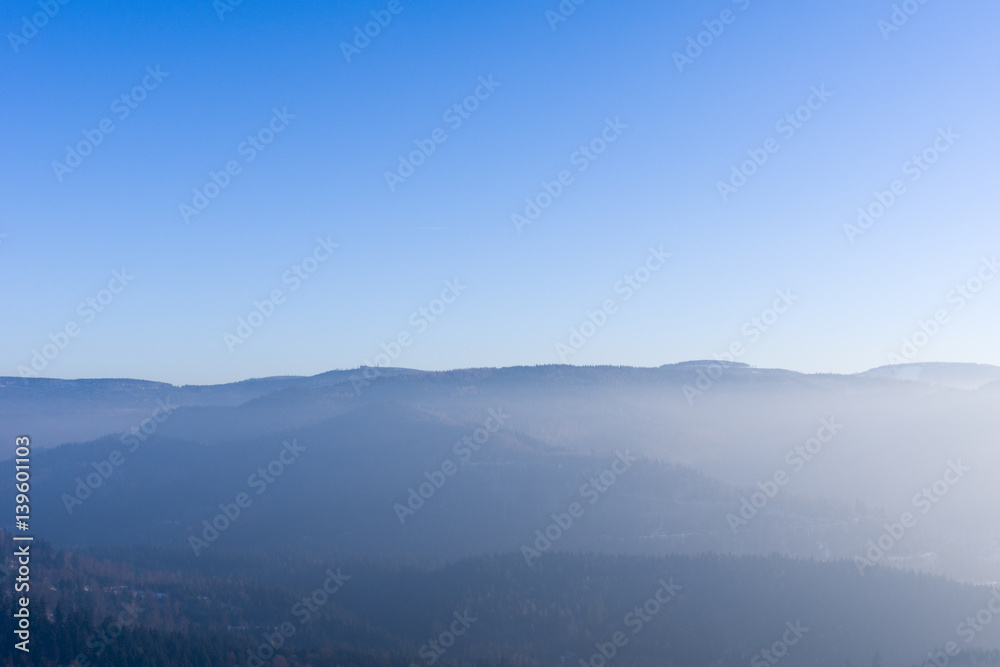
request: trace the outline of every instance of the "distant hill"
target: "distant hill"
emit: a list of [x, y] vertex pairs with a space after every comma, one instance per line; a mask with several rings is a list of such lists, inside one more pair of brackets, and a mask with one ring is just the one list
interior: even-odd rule
[[[272, 378], [211, 387], [181, 387], [127, 380], [0, 380], [0, 416], [5, 429], [34, 436], [39, 522], [59, 543], [137, 540], [177, 544], [246, 485], [249, 474], [275, 457], [284, 439], [297, 438], [311, 447], [302, 467], [292, 467], [225, 537], [250, 543], [280, 524], [294, 525], [293, 538], [332, 548], [342, 543], [375, 554], [471, 555], [483, 551], [518, 548], [549, 515], [570, 501], [587, 478], [626, 449], [643, 460], [588, 518], [591, 528], [567, 536], [556, 548], [625, 553], [697, 552], [784, 553], [821, 558], [856, 555], [903, 511], [928, 510], [884, 561], [983, 581], [1000, 579], [1000, 517], [991, 509], [1000, 504], [1000, 490], [991, 471], [1000, 469], [1000, 451], [988, 436], [1000, 430], [997, 392], [979, 384], [1000, 369], [980, 366], [925, 364], [854, 375], [812, 375], [703, 361], [652, 368], [547, 366], [429, 372], [394, 369], [337, 371], [309, 378]], [[491, 410], [508, 414], [501, 430], [404, 526], [393, 509], [442, 465], [455, 443], [481, 429]], [[126, 459], [98, 493], [70, 516], [63, 499], [115, 449], [127, 451]], [[773, 488], [775, 475], [784, 475], [781, 489], [746, 526], [726, 519], [760, 488]], [[914, 498], [940, 480], [954, 464], [967, 470], [933, 502]], [[31, 425], [46, 433], [80, 434], [65, 440], [85, 443], [49, 449]], [[180, 406], [151, 419], [158, 401]], [[111, 422], [147, 429], [123, 435]], [[288, 507], [309, 508], [290, 517], [276, 509]]]
[[862, 375], [927, 383], [962, 389], [978, 389], [990, 383], [1000, 381], [1000, 368], [994, 366], [981, 364], [939, 363], [914, 363], [904, 365], [886, 366], [870, 370]]
[[[361, 396], [374, 388], [382, 396], [417, 398], [427, 390], [440, 394], [442, 389], [463, 393], [474, 402], [476, 391], [506, 389], [533, 397], [540, 390], [557, 389], [553, 399], [623, 390], [627, 393], [654, 390], [670, 404], [696, 405], [712, 393], [783, 388], [790, 390], [912, 393], [914, 383], [928, 391], [943, 387], [972, 389], [1000, 380], [1000, 367], [971, 364], [918, 364], [884, 367], [854, 375], [809, 375], [774, 369], [756, 369], [745, 364], [708, 361], [693, 361], [653, 368], [548, 366], [454, 370], [446, 372], [429, 372], [391, 368], [333, 371], [310, 377], [289, 376], [254, 379], [222, 385], [172, 385], [141, 380], [119, 379], [58, 380], [42, 378], [0, 377], [0, 456], [16, 435], [31, 434], [37, 447], [50, 447], [67, 442], [80, 442], [138, 427], [162, 402], [187, 408], [218, 408], [247, 406], [250, 410], [297, 407], [295, 418], [283, 420], [276, 429], [302, 424], [302, 420], [317, 422], [337, 412], [333, 401]], [[712, 389], [702, 391], [706, 381]]]
[[[209, 445], [154, 433], [133, 451], [118, 437], [40, 451], [33, 457], [34, 528], [60, 545], [160, 544], [189, 550], [192, 557], [215, 548], [214, 532], [204, 522], [230, 523], [217, 538], [219, 545], [267, 550], [292, 548], [316, 553], [429, 558], [453, 558], [546, 545], [539, 533], [556, 530], [560, 535], [544, 550], [642, 554], [726, 552], [748, 554], [779, 553], [822, 560], [849, 559], [865, 551], [867, 539], [877, 539], [890, 515], [874, 509], [780, 492], [777, 486], [742, 488], [712, 479], [692, 469], [640, 456], [625, 439], [604, 443], [613, 453], [586, 453], [554, 447], [518, 432], [506, 409], [495, 412], [506, 424], [491, 433], [488, 408], [479, 424], [458, 422], [438, 413], [390, 404], [358, 406], [324, 422], [283, 432]], [[913, 533], [882, 562], [934, 571], [949, 571], [980, 580], [991, 576], [989, 568], [941, 542], [935, 532], [923, 530]], [[235, 512], [233, 502], [243, 492], [250, 501], [231, 522], [219, 514]], [[565, 521], [574, 502], [582, 511], [565, 530], [551, 524]], [[1, 479], [0, 493], [13, 490]], [[293, 441], [295, 455], [285, 451]]]

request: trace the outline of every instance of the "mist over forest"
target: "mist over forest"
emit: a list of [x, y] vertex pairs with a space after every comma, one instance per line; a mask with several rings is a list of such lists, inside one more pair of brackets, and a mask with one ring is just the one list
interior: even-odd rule
[[1000, 1], [872, 0], [825, 3], [770, 0], [519, 0], [515, 2], [380, 0], [170, 0], [3, 0], [0, 16], [0, 667], [1000, 667], [1000, 200], [996, 180]]
[[[1000, 629], [975, 618], [996, 604], [1000, 527], [990, 510], [1000, 499], [987, 471], [997, 464], [995, 448], [981, 434], [996, 431], [999, 367], [930, 363], [882, 368], [855, 375], [812, 375], [715, 362], [693, 362], [657, 368], [544, 366], [433, 372], [368, 367], [307, 377], [268, 378], [218, 386], [183, 386], [128, 380], [0, 379], [3, 424], [16, 414], [33, 435], [34, 526], [47, 542], [45, 580], [60, 583], [43, 594], [54, 637], [97, 627], [119, 606], [143, 600], [154, 614], [137, 618], [115, 651], [144, 653], [147, 642], [180, 642], [205, 656], [231, 661], [297, 609], [292, 601], [339, 572], [337, 592], [315, 613], [300, 605], [301, 627], [276, 654], [293, 664], [392, 664], [428, 660], [420, 639], [466, 611], [479, 620], [445, 660], [461, 664], [536, 664], [585, 659], [606, 644], [638, 664], [745, 664], [797, 625], [810, 629], [786, 649], [788, 664], [917, 664], [952, 641], [970, 656], [1000, 647]], [[62, 443], [68, 431], [91, 437]]]

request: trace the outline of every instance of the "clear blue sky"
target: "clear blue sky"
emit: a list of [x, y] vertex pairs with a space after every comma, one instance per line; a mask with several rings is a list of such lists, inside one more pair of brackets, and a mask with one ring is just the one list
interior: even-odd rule
[[[505, 3], [400, 0], [389, 23], [347, 62], [341, 46], [390, 2], [270, 2], [247, 0], [223, 13], [209, 0], [170, 3], [54, 1], [37, 34], [23, 23], [42, 10], [37, 0], [9, 0], [2, 10], [0, 214], [0, 375], [13, 375], [71, 322], [78, 333], [38, 373], [50, 377], [135, 377], [181, 383], [205, 383], [373, 364], [382, 344], [404, 333], [411, 342], [392, 364], [427, 369], [560, 362], [557, 346], [610, 298], [614, 311], [567, 363], [653, 365], [715, 356], [737, 341], [746, 344], [740, 362], [806, 371], [852, 372], [879, 365], [942, 308], [947, 319], [912, 360], [1000, 363], [1000, 280], [989, 282], [960, 310], [953, 289], [980, 272], [981, 258], [1000, 253], [997, 202], [999, 6], [990, 0], [928, 0], [896, 31], [879, 30], [894, 12], [889, 0], [837, 2], [588, 0], [557, 23], [558, 0]], [[906, 190], [875, 224], [850, 243], [844, 228], [898, 178]], [[532, 224], [516, 229], [511, 217], [565, 169], [573, 180]], [[231, 160], [240, 171], [204, 210], [186, 222], [178, 209]], [[446, 140], [406, 179], [390, 189], [385, 175], [439, 127]], [[767, 162], [724, 202], [717, 183], [773, 137]], [[223, 339], [275, 288], [285, 297], [268, 319], [239, 345]], [[948, 128], [958, 136], [916, 182], [903, 166]], [[319, 236], [340, 245], [299, 288], [284, 273], [313, 253]], [[53, 166], [107, 118], [115, 127], [70, 173]], [[646, 263], [651, 245], [672, 255], [630, 299], [620, 280]], [[794, 133], [775, 125], [824, 85], [831, 94]], [[743, 325], [772, 305], [780, 288], [799, 298], [766, 332]], [[256, 156], [244, 141], [270, 124], [275, 109], [294, 115]], [[707, 26], [725, 29], [679, 72], [675, 56]], [[419, 315], [455, 277], [465, 288], [432, 324]], [[575, 151], [603, 133], [616, 139], [593, 162]], [[459, 127], [447, 110], [477, 92], [481, 95]], [[118, 294], [100, 293], [122, 268], [135, 278]], [[144, 101], [112, 104], [145, 81]], [[111, 296], [95, 317], [80, 303]]]

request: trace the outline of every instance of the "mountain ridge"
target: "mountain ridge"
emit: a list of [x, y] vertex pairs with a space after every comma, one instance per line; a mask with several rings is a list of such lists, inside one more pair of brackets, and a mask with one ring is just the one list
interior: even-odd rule
[[[897, 369], [920, 368], [940, 368], [985, 370], [996, 374], [996, 379], [1000, 379], [1000, 366], [970, 362], [918, 362], [896, 365], [884, 365], [853, 373], [807, 372], [777, 367], [760, 367], [741, 362], [734, 362], [706, 359], [694, 359], [656, 366], [549, 364], [471, 367], [442, 370], [426, 370], [402, 367], [372, 367], [363, 365], [348, 369], [333, 369], [310, 375], [283, 375], [252, 377], [230, 382], [206, 384], [173, 384], [168, 382], [135, 378], [64, 378], [0, 376], [0, 389], [48, 382], [53, 385], [71, 385], [77, 383], [128, 383], [172, 388], [179, 390], [205, 390], [244, 385], [300, 381], [319, 383], [320, 378], [337, 376], [339, 381], [349, 381], [352, 375], [363, 379], [364, 369], [374, 369], [379, 376], [403, 374], [434, 375], [489, 371], [515, 371], [529, 369], [553, 369], [658, 371], [705, 366], [712, 366], [757, 372], [779, 372], [811, 377], [853, 377], [869, 375], [891, 375], [890, 371]], [[897, 373], [904, 380], [906, 373]]]

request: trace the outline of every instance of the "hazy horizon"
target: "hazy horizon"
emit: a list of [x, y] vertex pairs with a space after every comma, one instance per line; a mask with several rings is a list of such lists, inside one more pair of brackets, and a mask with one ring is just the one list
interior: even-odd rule
[[0, 183], [0, 499], [0, 667], [979, 667], [1000, 665], [1000, 344], [1000, 202], [996, 180], [1000, 3], [995, 0], [847, 0], [841, 2], [530, 0], [503, 2], [180, 0], [168, 3], [61, 0], [6, 0], [0, 13]]
[[[987, 366], [1000, 369], [1000, 365], [977, 362], [945, 361], [928, 361], [910, 362], [903, 364], [885, 364], [850, 372], [816, 371], [804, 371], [796, 369], [757, 365], [741, 361], [732, 362], [724, 359], [691, 359], [682, 361], [672, 362], [651, 366], [640, 366], [624, 364], [517, 364], [505, 366], [477, 366], [434, 369], [403, 366], [368, 366], [364, 364], [348, 368], [331, 368], [308, 374], [283, 374], [241, 377], [214, 382], [183, 382], [169, 381], [159, 378], [124, 376], [104, 376], [70, 377], [42, 376], [31, 379], [48, 380], [130, 380], [163, 383], [179, 387], [184, 386], [213, 386], [231, 384], [252, 380], [287, 377], [309, 378], [329, 373], [357, 371], [366, 367], [384, 370], [397, 370], [432, 373], [443, 373], [476, 370], [504, 370], [526, 368], [567, 366], [577, 368], [629, 368], [650, 370], [673, 366], [683, 366], [687, 364], [696, 364], [733, 363], [746, 366], [755, 370], [776, 371], [785, 371], [805, 375], [840, 375], [847, 376], [863, 374], [877, 369], [894, 367], [946, 365], [965, 366]], [[17, 376], [4, 376], [0, 375], [0, 378], [8, 378], [21, 379]]]

